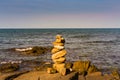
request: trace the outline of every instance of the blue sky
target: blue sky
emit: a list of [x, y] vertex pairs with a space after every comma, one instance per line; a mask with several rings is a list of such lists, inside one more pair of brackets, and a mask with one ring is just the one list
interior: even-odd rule
[[120, 4], [119, 6], [120, 0], [0, 0], [0, 28], [116, 28], [120, 28]]

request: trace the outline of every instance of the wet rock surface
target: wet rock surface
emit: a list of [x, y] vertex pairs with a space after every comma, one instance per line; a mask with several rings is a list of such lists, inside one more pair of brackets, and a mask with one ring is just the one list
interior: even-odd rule
[[39, 56], [37, 55], [44, 54], [51, 51], [52, 47], [45, 47], [37, 46], [33, 46], [35, 47], [22, 48], [14, 48], [10, 50], [14, 51], [19, 52], [24, 55]]
[[19, 68], [19, 64], [15, 64], [8, 63], [4, 64], [1, 64], [0, 67], [0, 72], [3, 73], [13, 72], [18, 70]]

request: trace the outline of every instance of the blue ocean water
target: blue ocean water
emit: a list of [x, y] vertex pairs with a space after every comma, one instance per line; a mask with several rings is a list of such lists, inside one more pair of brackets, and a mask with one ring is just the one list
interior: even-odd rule
[[[105, 68], [108, 67], [119, 67], [120, 65], [120, 29], [118, 28], [114, 28], [116, 29], [0, 29], [0, 60], [1, 62], [7, 60], [34, 60], [38, 58], [41, 58], [41, 56], [25, 56], [14, 53], [15, 52], [4, 51], [4, 49], [17, 48], [35, 46], [52, 46], [52, 42], [55, 40], [55, 36], [58, 34], [62, 34], [66, 41], [65, 47], [68, 53], [67, 52], [66, 58], [67, 56], [67, 61], [86, 60], [88, 60], [93, 61], [91, 62], [99, 67]], [[51, 54], [49, 53], [47, 54], [42, 56], [42, 59], [43, 57], [45, 61], [50, 61], [51, 59]]]

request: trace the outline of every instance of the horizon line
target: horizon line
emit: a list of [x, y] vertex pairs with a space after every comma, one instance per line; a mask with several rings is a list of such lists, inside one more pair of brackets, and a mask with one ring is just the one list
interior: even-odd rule
[[0, 28], [1, 29], [120, 29], [120, 28], [117, 27], [113, 28], [109, 27], [111, 28], [106, 27], [104, 28], [105, 27], [99, 28], [101, 27], [97, 28], [99, 27], [93, 28], [95, 27], [91, 28], [69, 28], [65, 27], [67, 28]]

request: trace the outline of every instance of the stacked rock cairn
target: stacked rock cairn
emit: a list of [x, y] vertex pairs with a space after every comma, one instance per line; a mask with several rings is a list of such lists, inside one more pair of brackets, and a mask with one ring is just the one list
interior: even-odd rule
[[66, 71], [65, 64], [66, 59], [65, 56], [67, 52], [65, 49], [64, 45], [65, 43], [65, 39], [61, 36], [63, 35], [58, 35], [57, 34], [56, 39], [53, 43], [54, 47], [51, 52], [52, 54], [52, 59], [54, 63], [53, 65], [53, 69], [54, 69], [62, 75], [66, 75]]

